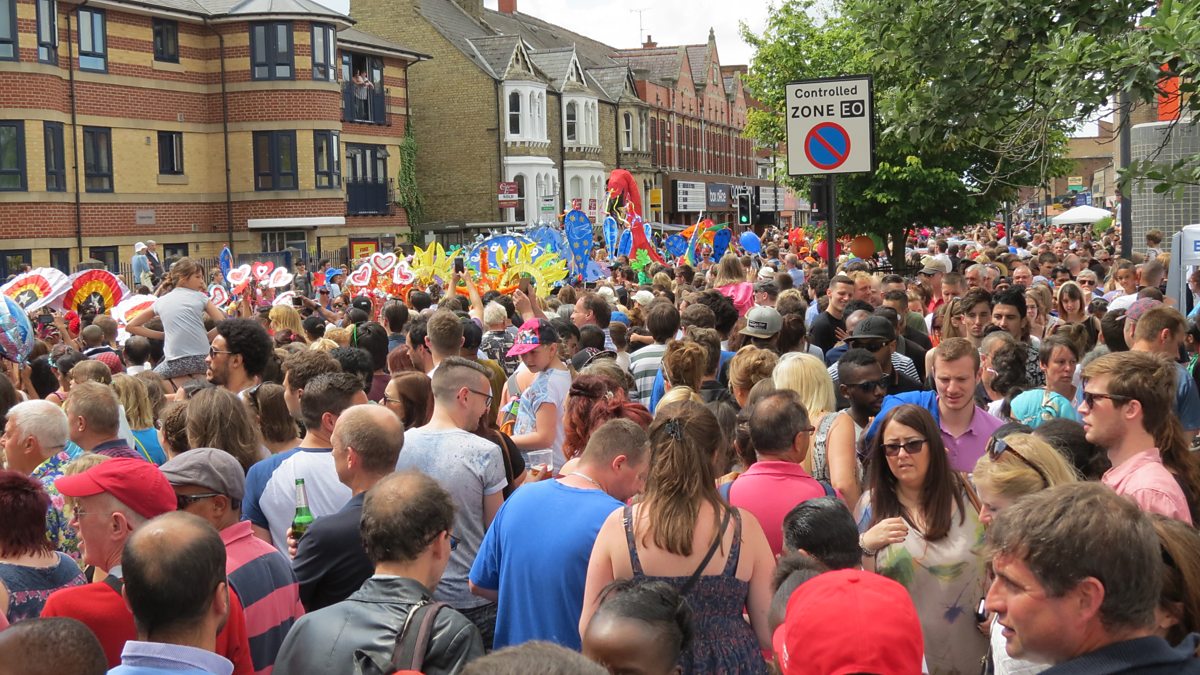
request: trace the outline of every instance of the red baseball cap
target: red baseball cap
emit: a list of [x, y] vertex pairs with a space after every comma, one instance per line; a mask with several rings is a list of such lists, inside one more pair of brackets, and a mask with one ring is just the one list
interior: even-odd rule
[[138, 514], [148, 519], [176, 509], [176, 496], [168, 480], [154, 464], [145, 460], [128, 458], [118, 458], [105, 461], [79, 474], [60, 477], [54, 485], [62, 495], [76, 498], [108, 493]]
[[783, 675], [843, 675], [855, 673], [871, 673], [875, 675], [905, 675], [921, 672], [924, 648], [920, 622], [908, 591], [895, 581], [867, 571], [846, 569], [821, 574], [799, 586], [788, 600], [785, 622], [777, 628], [773, 637], [773, 647]]

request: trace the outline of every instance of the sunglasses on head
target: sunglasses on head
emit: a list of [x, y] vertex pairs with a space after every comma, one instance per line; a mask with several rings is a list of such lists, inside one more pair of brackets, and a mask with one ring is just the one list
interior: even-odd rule
[[1044, 471], [1017, 451], [1007, 444], [1004, 438], [995, 437], [989, 445], [987, 452], [988, 457], [994, 461], [1007, 452], [1016, 458], [1038, 474], [1046, 488], [1050, 488], [1050, 482]]

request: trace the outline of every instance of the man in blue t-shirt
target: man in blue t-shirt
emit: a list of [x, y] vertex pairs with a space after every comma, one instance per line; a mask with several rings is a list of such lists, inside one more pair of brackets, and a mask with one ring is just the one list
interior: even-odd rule
[[[576, 468], [559, 478], [525, 485], [512, 494], [500, 509], [485, 536], [469, 576], [472, 593], [499, 602], [493, 649], [536, 640], [546, 640], [574, 650], [581, 649], [579, 627], [588, 563], [599, 530], [610, 514], [643, 489], [649, 466], [649, 442], [646, 432], [637, 424], [624, 418], [607, 421], [591, 436]], [[554, 537], [545, 536], [552, 529]]]

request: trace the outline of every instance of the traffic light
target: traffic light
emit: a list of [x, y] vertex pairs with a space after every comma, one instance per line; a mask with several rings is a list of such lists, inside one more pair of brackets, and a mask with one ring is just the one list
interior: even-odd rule
[[750, 195], [746, 194], [739, 194], [737, 197], [737, 208], [738, 224], [742, 226], [749, 226], [752, 221], [752, 204]]

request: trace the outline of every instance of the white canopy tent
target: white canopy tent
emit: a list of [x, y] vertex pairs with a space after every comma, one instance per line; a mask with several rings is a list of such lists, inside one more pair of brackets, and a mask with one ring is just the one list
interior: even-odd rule
[[1072, 224], [1094, 223], [1102, 219], [1114, 215], [1110, 211], [1097, 207], [1084, 205], [1074, 207], [1051, 219], [1051, 223], [1055, 225]]

